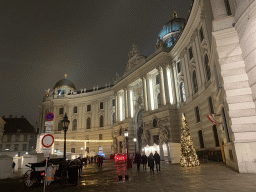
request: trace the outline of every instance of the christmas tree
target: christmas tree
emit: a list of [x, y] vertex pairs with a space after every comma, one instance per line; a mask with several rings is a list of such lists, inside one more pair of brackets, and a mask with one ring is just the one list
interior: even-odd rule
[[182, 120], [181, 137], [181, 154], [180, 165], [183, 167], [187, 167], [198, 166], [200, 165], [197, 154], [196, 153], [192, 138], [190, 134], [189, 128], [187, 125], [187, 123], [184, 114], [182, 114]]

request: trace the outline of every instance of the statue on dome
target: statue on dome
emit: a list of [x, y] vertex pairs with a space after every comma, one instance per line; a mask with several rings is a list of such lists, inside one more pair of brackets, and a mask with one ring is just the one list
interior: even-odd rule
[[44, 91], [46, 91], [45, 97], [49, 97], [50, 89], [50, 88]]
[[156, 38], [158, 39], [156, 45], [155, 46], [155, 50], [156, 50], [162, 47], [166, 46], [166, 45], [160, 37]]

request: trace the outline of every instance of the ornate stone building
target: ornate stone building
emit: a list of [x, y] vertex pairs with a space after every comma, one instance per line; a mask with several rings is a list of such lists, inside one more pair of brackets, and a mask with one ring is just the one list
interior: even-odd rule
[[[103, 152], [107, 155], [126, 152], [124, 147], [128, 144], [131, 155], [135, 150], [135, 146], [139, 151], [147, 153], [158, 150], [162, 159], [169, 160], [173, 163], [178, 163], [180, 159], [180, 137], [181, 113], [185, 114], [198, 155], [207, 155], [214, 160], [224, 160], [226, 164], [243, 173], [256, 173], [255, 113], [256, 86], [255, 69], [256, 62], [255, 55], [255, 32], [254, 28], [256, 20], [256, 2], [251, 0], [195, 0], [187, 21], [180, 18], [174, 12], [174, 18], [165, 24], [158, 35], [154, 53], [147, 57], [140, 54], [137, 46], [133, 45], [123, 76], [117, 75], [113, 86], [109, 86], [87, 90], [76, 91], [73, 83], [65, 79], [57, 83], [53, 92], [48, 91], [42, 104], [42, 120], [45, 114], [50, 111], [56, 114], [53, 130], [56, 141], [53, 149], [63, 150], [63, 134], [59, 122], [66, 112], [71, 122], [68, 133], [68, 151], [75, 155], [79, 154], [81, 149], [89, 148], [89, 153]], [[210, 114], [215, 114], [216, 119], [220, 124], [214, 126], [206, 116]], [[124, 131], [128, 131], [129, 135], [127, 144], [124, 135]], [[44, 122], [41, 121], [41, 133], [44, 134]], [[133, 138], [138, 140], [134, 143]]]

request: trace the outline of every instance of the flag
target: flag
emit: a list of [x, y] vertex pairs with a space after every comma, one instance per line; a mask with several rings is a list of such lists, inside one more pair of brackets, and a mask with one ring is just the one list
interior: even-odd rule
[[218, 123], [214, 116], [214, 114], [209, 114], [211, 115], [207, 115], [207, 118], [215, 125], [220, 125], [219, 121]]

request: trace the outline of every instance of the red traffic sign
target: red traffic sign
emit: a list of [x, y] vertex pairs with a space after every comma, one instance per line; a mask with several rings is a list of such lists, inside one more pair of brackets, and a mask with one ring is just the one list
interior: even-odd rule
[[54, 114], [50, 112], [46, 114], [45, 119], [48, 121], [52, 121], [54, 118]]
[[51, 147], [54, 142], [54, 139], [53, 135], [49, 134], [48, 134], [44, 135], [44, 137], [42, 139], [42, 145], [47, 148]]

